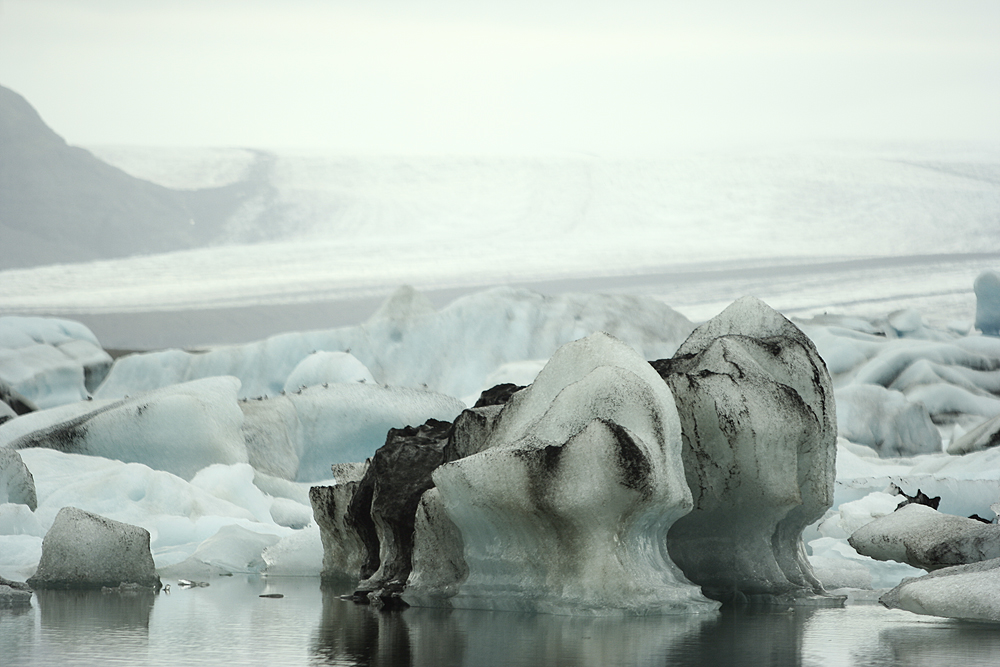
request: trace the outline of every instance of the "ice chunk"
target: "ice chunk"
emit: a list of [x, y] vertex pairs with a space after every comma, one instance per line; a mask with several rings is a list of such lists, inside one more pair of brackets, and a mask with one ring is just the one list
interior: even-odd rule
[[904, 579], [900, 584], [880, 598], [880, 603], [889, 608], [903, 609], [914, 613], [969, 620], [1000, 622], [1000, 558], [986, 561], [946, 568], [915, 578]]
[[33, 477], [16, 450], [0, 446], [0, 504], [7, 503], [18, 503], [26, 505], [33, 511], [37, 508], [36, 492]]
[[[691, 508], [691, 494], [683, 478], [680, 456], [680, 426], [668, 387], [632, 348], [606, 334], [596, 334], [559, 348], [531, 386], [515, 394], [505, 406], [482, 452], [440, 466], [432, 475], [445, 509], [461, 535], [469, 576], [454, 585], [455, 594], [446, 600], [451, 606], [581, 613], [648, 613], [708, 611], [716, 607], [682, 576], [663, 548], [670, 525]], [[440, 596], [407, 589], [403, 599], [416, 604], [444, 604]], [[421, 574], [415, 570], [411, 578], [419, 582]], [[440, 584], [439, 574], [427, 578]]]
[[893, 560], [928, 570], [996, 558], [1000, 558], [1000, 526], [942, 513], [924, 505], [912, 503], [905, 506], [860, 528], [851, 535], [849, 542], [860, 553], [879, 560]]
[[240, 381], [230, 377], [217, 377], [190, 382], [110, 403], [72, 419], [24, 435], [9, 444], [14, 449], [42, 447], [145, 464], [155, 469], [169, 471], [189, 480], [199, 470], [210, 464], [247, 462], [247, 450], [241, 430], [243, 415], [238, 406], [236, 396]]
[[987, 271], [980, 274], [973, 283], [977, 301], [975, 327], [985, 335], [1000, 336], [1000, 274], [991, 271]]
[[1000, 446], [1000, 415], [984, 420], [981, 424], [952, 441], [947, 448], [948, 453], [954, 455], [960, 455], [995, 447]]
[[821, 517], [832, 504], [835, 470], [836, 440], [833, 386], [823, 363], [811, 341], [797, 327], [759, 300], [746, 296], [692, 333], [672, 359], [653, 363], [673, 391], [683, 430], [684, 471], [694, 496], [695, 510], [675, 522], [667, 539], [670, 555], [692, 581], [701, 585], [709, 597], [726, 600], [753, 597], [768, 599], [780, 596], [807, 597], [824, 592], [804, 554], [802, 530]]
[[375, 383], [375, 379], [367, 368], [351, 354], [343, 352], [314, 352], [300, 361], [290, 374], [285, 382], [284, 392], [293, 392], [302, 388], [329, 383], [352, 382], [362, 382]]
[[266, 573], [270, 575], [301, 576], [315, 576], [321, 572], [324, 553], [319, 528], [314, 524], [309, 527], [299, 530], [283, 538], [275, 544], [265, 547], [262, 553]]
[[160, 568], [160, 575], [166, 578], [205, 578], [224, 574], [261, 572], [266, 565], [262, 555], [265, 548], [275, 545], [280, 541], [280, 537], [268, 532], [259, 532], [240, 525], [229, 524], [221, 527], [215, 535], [201, 543], [190, 557], [181, 562]]
[[877, 385], [853, 384], [836, 391], [838, 434], [852, 442], [870, 446], [882, 456], [902, 456], [941, 451], [941, 437], [923, 404], [909, 401], [901, 392], [886, 389]]
[[422, 494], [433, 486], [431, 474], [445, 459], [444, 451], [452, 431], [452, 423], [435, 420], [429, 420], [421, 426], [389, 430], [384, 445], [375, 452], [364, 477], [360, 482], [348, 510], [348, 522], [354, 525], [365, 544], [366, 556], [360, 572], [362, 580], [357, 588], [383, 600], [391, 598], [393, 593], [385, 594], [382, 589], [393, 591], [400, 588], [410, 575], [416, 510]]
[[358, 532], [347, 520], [349, 506], [359, 485], [360, 480], [349, 480], [330, 486], [315, 486], [310, 489], [310, 498], [315, 519], [320, 531], [323, 549], [322, 578], [327, 581], [336, 582], [342, 581], [353, 584], [358, 581], [362, 566], [366, 559], [367, 551], [366, 546]]
[[429, 418], [451, 422], [465, 407], [458, 399], [428, 391], [363, 383], [342, 383], [307, 388], [299, 392], [266, 399], [246, 401], [240, 404], [245, 414], [244, 429], [249, 460], [255, 467], [269, 474], [304, 481], [316, 481], [330, 478], [330, 464], [362, 461], [371, 456], [384, 442], [389, 429], [424, 423]]
[[41, 408], [51, 407], [84, 399], [98, 386], [111, 367], [112, 359], [101, 347], [91, 331], [81, 324], [67, 320], [31, 317], [0, 317], [0, 380]]
[[161, 586], [150, 551], [150, 534], [145, 529], [116, 521], [72, 507], [61, 509], [43, 541], [41, 558], [37, 572], [27, 581], [33, 588], [87, 588], [116, 587], [123, 583], [136, 584], [158, 590]]

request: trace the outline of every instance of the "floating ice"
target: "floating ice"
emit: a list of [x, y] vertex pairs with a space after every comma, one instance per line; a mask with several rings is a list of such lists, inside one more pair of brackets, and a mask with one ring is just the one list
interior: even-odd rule
[[27, 506], [33, 511], [37, 508], [37, 500], [33, 477], [23, 462], [17, 451], [9, 448], [0, 447], [0, 504], [7, 503], [23, 504]]
[[258, 400], [248, 400], [241, 403], [245, 417], [243, 426], [251, 465], [269, 474], [301, 481], [315, 481], [330, 478], [330, 464], [362, 461], [371, 456], [384, 442], [389, 429], [421, 424], [430, 418], [451, 421], [460, 413], [464, 405], [456, 399], [429, 391], [361, 383], [341, 383], [311, 387], [295, 393]]
[[[302, 533], [278, 522], [284, 517], [295, 516], [298, 523], [312, 514], [308, 504], [308, 485], [263, 476], [245, 464], [210, 466], [190, 482], [166, 472], [153, 470], [143, 465], [36, 448], [20, 451], [37, 484], [38, 510], [33, 513], [24, 505], [0, 504], [0, 575], [23, 579], [33, 573], [41, 555], [42, 537], [63, 507], [74, 506], [102, 516], [138, 526], [150, 531], [153, 560], [158, 568], [173, 567], [189, 558], [207, 540], [224, 527], [233, 525], [275, 538], [266, 542], [277, 545]], [[322, 564], [318, 544], [311, 551], [298, 554], [278, 550], [270, 561], [288, 573], [318, 575]], [[201, 560], [188, 561], [192, 576], [206, 568]], [[248, 555], [246, 562], [264, 562], [262, 553]], [[219, 564], [232, 562], [212, 556], [217, 570], [225, 569]], [[179, 577], [184, 568], [174, 567], [172, 571]]]
[[545, 296], [523, 289], [498, 288], [462, 297], [437, 313], [427, 304], [413, 306], [419, 299], [404, 287], [402, 295], [395, 295], [369, 320], [362, 325], [332, 330], [283, 334], [253, 344], [213, 348], [196, 354], [173, 350], [119, 358], [95, 397], [115, 398], [202, 377], [232, 375], [242, 380], [242, 397], [274, 396], [280, 394], [297, 365], [315, 351], [348, 352], [369, 370], [376, 380], [391, 385], [427, 389], [457, 397], [471, 396], [482, 387], [486, 378], [505, 363], [548, 358], [560, 345], [598, 331], [606, 331], [625, 341], [647, 358], [669, 356], [694, 326], [685, 318], [660, 302], [644, 297], [577, 294]]
[[879, 560], [892, 560], [929, 570], [992, 559], [1000, 557], [1000, 526], [958, 516], [944, 514], [927, 506], [913, 503], [862, 526], [850, 536], [849, 543], [860, 553]]
[[0, 380], [42, 409], [85, 399], [102, 381], [111, 366], [112, 359], [101, 347], [93, 333], [82, 324], [68, 320], [31, 317], [0, 317]]
[[[482, 452], [443, 465], [432, 474], [442, 504], [461, 535], [468, 575], [445, 590], [407, 588], [402, 595], [409, 603], [499, 609], [586, 613], [649, 613], [707, 611], [716, 607], [689, 583], [670, 560], [664, 547], [670, 525], [691, 508], [691, 493], [683, 479], [680, 457], [680, 426], [669, 389], [650, 366], [627, 345], [605, 334], [596, 334], [561, 347], [529, 388], [513, 395], [500, 415]], [[440, 585], [440, 571], [425, 579]], [[420, 583], [421, 571], [415, 570], [410, 581]]]
[[923, 404], [909, 401], [901, 392], [890, 390], [878, 385], [862, 384], [853, 384], [836, 391], [838, 430], [839, 435], [855, 443], [869, 446], [884, 456], [900, 456], [940, 452], [942, 442], [940, 434]]
[[73, 507], [66, 507], [61, 510], [43, 540], [41, 558], [37, 571], [27, 582], [34, 588], [87, 588], [116, 587], [123, 583], [134, 584], [158, 590], [161, 586], [150, 551], [150, 536], [148, 531], [139, 527], [116, 521]]
[[723, 600], [810, 596], [824, 592], [804, 554], [801, 532], [823, 515], [833, 502], [836, 444], [833, 386], [813, 343], [794, 325], [761, 301], [746, 296], [694, 331], [672, 359], [653, 363], [675, 395], [683, 433], [684, 472], [694, 497], [694, 511], [673, 523], [667, 543], [671, 557], [691, 580], [701, 585], [709, 597]]
[[914, 613], [969, 620], [1000, 622], [1000, 558], [942, 569], [917, 578], [908, 578], [879, 599], [885, 607], [903, 609]]
[[[194, 381], [102, 405], [92, 411], [24, 435], [8, 444], [15, 449], [43, 447], [71, 453], [78, 453], [143, 463], [155, 469], [168, 471], [189, 479], [198, 471], [210, 464], [247, 462], [247, 450], [241, 430], [243, 415], [237, 404], [238, 380], [229, 376]], [[13, 420], [7, 427], [16, 427], [18, 420]]]
[[367, 368], [351, 354], [344, 352], [314, 352], [298, 363], [285, 381], [284, 392], [293, 392], [303, 388], [323, 384], [345, 382], [362, 382], [375, 383], [375, 379]]
[[982, 273], [976, 278], [974, 285], [977, 301], [975, 327], [985, 335], [1000, 336], [1000, 274], [988, 271]]

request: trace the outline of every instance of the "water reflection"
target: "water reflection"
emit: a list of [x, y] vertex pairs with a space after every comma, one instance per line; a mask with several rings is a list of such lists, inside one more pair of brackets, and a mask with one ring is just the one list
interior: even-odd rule
[[399, 665], [478, 666], [494, 664], [609, 667], [616, 665], [666, 664], [666, 658], [675, 646], [695, 641], [705, 627], [717, 623], [714, 615], [661, 616], [619, 618], [558, 616], [500, 612], [411, 608], [404, 611], [380, 611], [339, 598], [340, 591], [324, 590], [321, 620], [314, 637], [312, 651], [314, 664], [358, 665], [362, 666]]
[[760, 607], [745, 609], [723, 608], [718, 617], [706, 623], [683, 642], [671, 647], [661, 664], [678, 665], [768, 665], [774, 667], [795, 667], [803, 664], [803, 632], [809, 620], [818, 610], [814, 607], [781, 608], [777, 607]]
[[93, 590], [41, 590], [35, 592], [42, 628], [67, 632], [102, 631], [126, 632], [138, 635], [148, 635], [150, 616], [156, 596], [152, 591], [120, 592], [107, 593]]
[[887, 627], [879, 630], [876, 645], [853, 650], [853, 659], [858, 666], [939, 667], [943, 665], [958, 665], [965, 667], [976, 665], [1000, 665], [1000, 631], [995, 624], [984, 624], [947, 620], [930, 619], [921, 622], [897, 627]]

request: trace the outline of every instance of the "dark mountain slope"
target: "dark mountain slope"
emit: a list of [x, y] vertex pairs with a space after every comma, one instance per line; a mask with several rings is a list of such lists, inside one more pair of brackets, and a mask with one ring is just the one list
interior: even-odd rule
[[70, 146], [51, 130], [23, 97], [0, 85], [0, 269], [103, 259], [192, 248], [220, 241], [224, 224], [237, 208], [261, 186], [259, 173], [255, 179], [219, 188], [192, 191], [172, 190], [134, 177], [97, 159], [87, 150]]

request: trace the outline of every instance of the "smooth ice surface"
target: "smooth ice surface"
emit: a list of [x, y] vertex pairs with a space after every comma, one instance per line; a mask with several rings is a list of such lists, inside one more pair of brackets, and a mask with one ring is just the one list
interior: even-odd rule
[[969, 620], [1000, 622], [1000, 557], [967, 565], [945, 568], [920, 577], [907, 579], [879, 599], [887, 607], [907, 610], [917, 614], [921, 614]]
[[69, 320], [49, 318], [0, 316], [0, 380], [42, 409], [85, 399], [104, 377], [111, 365], [112, 359], [102, 348], [93, 333], [82, 324]]
[[404, 591], [404, 599], [421, 604], [563, 613], [682, 613], [714, 610], [717, 605], [703, 597], [670, 560], [664, 547], [669, 526], [691, 508], [691, 493], [683, 478], [680, 457], [680, 425], [669, 389], [645, 360], [626, 344], [606, 334], [596, 334], [561, 347], [529, 388], [515, 394], [502, 411], [482, 452], [441, 466], [432, 474], [444, 508], [460, 532], [469, 575], [452, 590]]
[[145, 464], [155, 469], [168, 471], [189, 479], [205, 466], [215, 463], [245, 463], [248, 459], [242, 430], [243, 414], [237, 403], [238, 380], [231, 377], [213, 377], [175, 385], [101, 406], [91, 412], [26, 434], [8, 443], [14, 448], [46, 447], [68, 452], [86, 454]]

